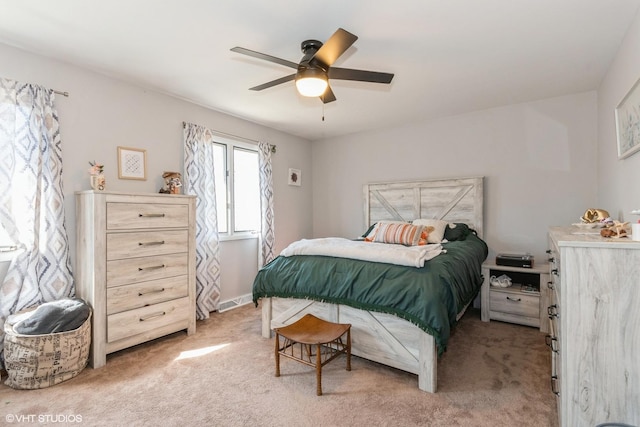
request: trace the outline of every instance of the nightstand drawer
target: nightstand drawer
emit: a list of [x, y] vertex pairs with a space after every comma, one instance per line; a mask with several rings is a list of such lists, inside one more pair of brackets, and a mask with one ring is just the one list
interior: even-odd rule
[[527, 294], [517, 291], [505, 290], [492, 288], [490, 294], [490, 306], [492, 312], [498, 312], [533, 318], [539, 318], [540, 302], [540, 295]]

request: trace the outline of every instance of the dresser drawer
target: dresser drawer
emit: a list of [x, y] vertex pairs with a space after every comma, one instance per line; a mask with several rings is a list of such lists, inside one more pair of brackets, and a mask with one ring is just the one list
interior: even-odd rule
[[115, 233], [107, 234], [107, 260], [112, 260], [168, 254], [184, 252], [188, 245], [188, 230], [177, 230], [175, 231], [154, 231], [122, 233]]
[[189, 298], [182, 298], [166, 302], [123, 312], [107, 316], [107, 341], [109, 343], [140, 334], [146, 333], [155, 329], [170, 325], [174, 323], [183, 321], [187, 324], [189, 305]]
[[504, 290], [491, 289], [490, 296], [490, 306], [492, 312], [498, 312], [533, 318], [539, 318], [540, 308], [540, 299], [539, 295], [526, 294], [524, 293]]
[[151, 281], [109, 288], [107, 290], [107, 313], [108, 315], [155, 304], [187, 296], [188, 294], [188, 280], [186, 276], [179, 276], [170, 278]]
[[107, 261], [107, 288], [129, 284], [166, 278], [171, 277], [186, 275], [188, 274], [188, 253], [181, 253], [179, 254], [165, 255], [149, 257]]
[[151, 203], [147, 204], [125, 203], [113, 203], [107, 203], [107, 218], [106, 220], [107, 230], [123, 230], [149, 228], [172, 228], [187, 227], [189, 218], [189, 208], [187, 204], [165, 204]]

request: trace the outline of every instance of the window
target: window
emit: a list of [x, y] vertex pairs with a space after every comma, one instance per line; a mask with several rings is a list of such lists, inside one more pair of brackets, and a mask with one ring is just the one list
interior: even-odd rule
[[256, 236], [261, 226], [259, 168], [259, 164], [257, 147], [252, 145], [224, 138], [216, 137], [214, 156], [214, 165], [218, 222], [218, 232], [224, 236], [238, 238]]
[[[11, 178], [11, 185], [4, 190], [10, 194], [7, 211], [10, 217], [9, 221], [16, 228], [18, 233], [29, 233], [30, 227], [30, 213], [33, 208], [23, 197], [32, 193], [32, 189], [36, 187], [37, 183], [33, 182], [33, 178], [29, 173], [29, 167], [28, 160], [24, 160], [24, 157], [16, 155], [12, 160], [4, 162], [0, 165], [3, 169], [3, 175]], [[28, 129], [27, 118], [31, 117], [31, 110], [24, 106], [6, 102], [2, 102], [2, 108], [16, 108], [15, 114], [6, 115], [16, 121], [3, 121], [2, 126], [7, 129]], [[18, 249], [18, 243], [11, 238], [6, 228], [0, 222], [0, 253], [12, 251]], [[6, 134], [7, 139], [3, 139], [3, 150], [16, 145], [16, 135]], [[25, 169], [27, 173], [20, 173]]]

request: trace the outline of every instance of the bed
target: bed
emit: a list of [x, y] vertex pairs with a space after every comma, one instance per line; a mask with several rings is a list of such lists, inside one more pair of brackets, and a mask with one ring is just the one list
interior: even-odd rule
[[422, 218], [441, 219], [455, 227], [447, 227], [446, 234], [454, 240], [441, 244], [443, 252], [424, 263], [424, 267], [409, 267], [380, 262], [329, 256], [307, 255], [279, 256], [257, 273], [253, 288], [253, 302], [262, 306], [262, 336], [269, 339], [272, 329], [293, 323], [308, 313], [332, 322], [352, 324], [352, 354], [418, 375], [418, 388], [433, 393], [437, 390], [437, 358], [446, 348], [451, 329], [478, 293], [482, 283], [481, 265], [487, 255], [487, 246], [482, 240], [483, 224], [483, 177], [436, 180], [366, 184], [363, 190], [365, 224], [369, 226], [390, 221], [412, 221]]

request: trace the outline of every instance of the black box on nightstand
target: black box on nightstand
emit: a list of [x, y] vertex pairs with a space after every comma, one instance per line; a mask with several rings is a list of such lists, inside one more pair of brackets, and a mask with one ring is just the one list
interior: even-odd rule
[[534, 262], [534, 257], [529, 254], [498, 254], [496, 257], [496, 265], [503, 266], [519, 267], [528, 268], [533, 268]]

